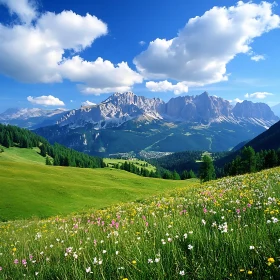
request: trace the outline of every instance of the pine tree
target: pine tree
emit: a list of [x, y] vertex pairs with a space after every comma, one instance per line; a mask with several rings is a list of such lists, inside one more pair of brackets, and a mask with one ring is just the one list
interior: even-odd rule
[[190, 170], [189, 173], [189, 178], [196, 178], [196, 174], [192, 171], [194, 170]]
[[199, 175], [201, 182], [204, 182], [212, 180], [216, 178], [215, 170], [214, 167], [212, 159], [209, 156], [205, 155], [204, 154], [202, 161], [199, 172]]
[[51, 160], [49, 156], [46, 156], [46, 165], [52, 165], [52, 164]]
[[58, 155], [56, 154], [55, 153], [53, 164], [55, 166], [60, 166], [60, 159]]
[[244, 148], [241, 153], [242, 163], [242, 173], [251, 173], [256, 171], [256, 155], [254, 149], [250, 146], [248, 147], [244, 147]]
[[184, 180], [189, 178], [189, 172], [185, 170], [184, 170], [181, 175], [181, 179]]
[[7, 130], [5, 134], [4, 133], [3, 142], [3, 146], [7, 148], [11, 147], [12, 145], [11, 136], [10, 138], [10, 134]]
[[47, 150], [44, 144], [43, 143], [40, 147], [40, 155], [44, 157], [46, 156]]
[[172, 179], [175, 180], [180, 180], [181, 179], [180, 176], [176, 171], [175, 169], [172, 174]]

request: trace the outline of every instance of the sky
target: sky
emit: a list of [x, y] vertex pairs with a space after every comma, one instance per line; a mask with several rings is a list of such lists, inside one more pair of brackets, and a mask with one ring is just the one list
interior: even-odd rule
[[280, 6], [275, 2], [258, 1], [204, 0], [144, 0], [140, 1], [122, 0], [0, 0], [0, 113], [9, 108], [45, 108], [49, 109], [62, 108], [69, 109], [78, 108], [82, 105], [98, 104], [115, 92], [131, 91], [138, 95], [149, 97], [158, 97], [166, 101], [180, 95], [198, 95], [205, 91], [213, 95], [229, 100], [233, 104], [246, 99], [255, 102], [264, 102], [272, 106], [280, 103], [280, 57], [279, 53], [280, 37]]

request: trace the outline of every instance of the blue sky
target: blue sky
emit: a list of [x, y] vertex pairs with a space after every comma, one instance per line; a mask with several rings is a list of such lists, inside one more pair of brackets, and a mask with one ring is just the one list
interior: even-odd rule
[[0, 0], [0, 112], [12, 107], [77, 108], [85, 102], [99, 103], [116, 91], [132, 91], [138, 95], [161, 98], [167, 100], [178, 95], [196, 95], [205, 91], [234, 102], [246, 99], [255, 102], [265, 102], [271, 105], [280, 104], [279, 91], [280, 85], [279, 72], [280, 58], [279, 54], [280, 34], [280, 7], [270, 2], [252, 1], [242, 2], [218, 0], [206, 1], [182, 0], [171, 1], [163, 0], [123, 1], [108, 0], [80, 1], [24, 0]]

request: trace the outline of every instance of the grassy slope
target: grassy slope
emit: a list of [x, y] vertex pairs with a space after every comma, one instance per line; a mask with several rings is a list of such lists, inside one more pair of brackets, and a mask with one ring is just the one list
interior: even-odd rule
[[0, 154], [0, 162], [6, 161], [13, 162], [32, 163], [41, 164], [45, 164], [45, 158], [39, 155], [39, 148], [27, 149], [22, 148], [22, 149], [14, 147], [8, 148], [6, 148], [0, 145], [0, 148], [4, 148], [4, 152]]
[[[156, 171], [156, 169], [153, 165], [149, 164], [148, 163], [148, 167], [146, 167], [143, 165], [147, 163], [147, 162], [140, 160], [127, 160], [119, 159], [109, 158], [105, 158], [104, 161], [105, 163], [110, 165], [111, 164], [122, 164], [126, 162], [131, 163], [135, 165], [139, 168], [145, 168], [149, 170], [150, 171]], [[141, 166], [142, 165], [144, 166]]]
[[[173, 181], [149, 178], [145, 178], [123, 171], [109, 168], [103, 169], [83, 169], [67, 167], [56, 167], [43, 165], [36, 162], [40, 156], [30, 149], [26, 151], [15, 148], [9, 151], [10, 157], [6, 151], [0, 155], [0, 220], [6, 220], [28, 218], [35, 216], [41, 218], [60, 214], [65, 215], [74, 212], [90, 208], [99, 209], [113, 204], [141, 199], [145, 197], [169, 190], [173, 188], [187, 185], [191, 182], [183, 181]], [[9, 157], [15, 161], [8, 161]], [[26, 161], [23, 160], [26, 155]], [[29, 163], [33, 161], [37, 163]]]
[[158, 195], [143, 201], [114, 206], [101, 211], [89, 211], [81, 215], [37, 221], [16, 221], [0, 224], [0, 253], [1, 279], [52, 279], [128, 279], [139, 280], [148, 279], [167, 280], [192, 279], [243, 280], [247, 279], [262, 280], [274, 279], [279, 280], [280, 254], [279, 239], [280, 235], [279, 218], [280, 208], [279, 177], [280, 167], [258, 173], [233, 177], [229, 177], [199, 185], [199, 184]]

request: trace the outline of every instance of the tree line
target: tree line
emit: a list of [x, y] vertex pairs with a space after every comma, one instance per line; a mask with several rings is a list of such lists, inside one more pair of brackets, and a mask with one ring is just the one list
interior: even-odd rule
[[29, 148], [38, 147], [40, 150], [40, 155], [46, 158], [46, 165], [64, 166], [68, 166], [84, 168], [100, 168], [105, 167], [105, 164], [101, 158], [88, 155], [66, 147], [62, 145], [56, 143], [52, 145], [44, 138], [26, 129], [25, 129], [10, 125], [6, 125], [0, 124], [0, 144], [7, 148], [13, 147], [13, 146], [21, 148]]
[[240, 154], [235, 157], [230, 163], [225, 164], [222, 176], [230, 176], [239, 175], [247, 173], [251, 173], [260, 171], [264, 169], [272, 168], [280, 165], [280, 149], [276, 150], [271, 149], [267, 150], [262, 150], [259, 152], [257, 152], [250, 146], [242, 148]]
[[235, 158], [229, 162], [225, 164], [223, 168], [219, 168], [215, 166], [212, 160], [209, 156], [204, 156], [202, 162], [200, 166], [199, 175], [200, 180], [203, 182], [215, 179], [217, 177], [233, 176], [245, 174], [250, 173], [258, 172], [262, 170], [275, 167], [280, 165], [280, 149], [276, 150], [271, 149], [267, 150], [261, 150], [260, 152], [256, 152], [251, 146], [245, 146]]
[[140, 167], [133, 163], [134, 162], [129, 162], [125, 161], [124, 163], [118, 164], [111, 164], [112, 167], [130, 172], [144, 177], [160, 178], [164, 179], [177, 180], [183, 180], [192, 178], [196, 178], [195, 174], [192, 170], [188, 171], [187, 170], [183, 171], [181, 175], [175, 170], [174, 171], [170, 171], [166, 169], [159, 166], [155, 167], [155, 171], [147, 169], [148, 164], [147, 163]]

